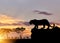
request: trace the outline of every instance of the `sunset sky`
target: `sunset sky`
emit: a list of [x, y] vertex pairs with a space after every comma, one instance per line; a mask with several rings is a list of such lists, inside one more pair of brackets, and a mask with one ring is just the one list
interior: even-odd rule
[[[0, 13], [1, 16], [2, 14], [10, 16], [17, 19], [22, 20], [28, 21], [32, 19], [45, 19], [45, 18], [49, 20], [51, 22], [53, 22], [60, 23], [60, 0], [0, 0], [0, 11], [1, 15]], [[44, 15], [35, 13], [34, 10], [36, 10], [48, 12], [54, 14], [52, 15]]]
[[[31, 34], [31, 29], [35, 26], [33, 25], [29, 25], [29, 23], [28, 22], [33, 19], [40, 19], [38, 20], [43, 19], [48, 19], [51, 24], [54, 23], [56, 23], [56, 25], [54, 25], [60, 27], [60, 4], [60, 0], [0, 0], [0, 29], [3, 29], [1, 28], [6, 29], [4, 28], [8, 29], [12, 29], [12, 30], [17, 28], [18, 27], [23, 27], [27, 29], [24, 31], [24, 35], [28, 35], [29, 34], [30, 36]], [[1, 39], [1, 35], [0, 33], [0, 37]], [[2, 31], [1, 33], [3, 34]], [[57, 25], [58, 23], [59, 25]], [[50, 28], [52, 28], [51, 26]], [[42, 25], [42, 27], [43, 27], [43, 26]], [[45, 27], [46, 27], [46, 26], [45, 25]], [[39, 27], [39, 29], [40, 29], [40, 28]], [[4, 31], [5, 31], [5, 30], [4, 29]], [[13, 35], [13, 34], [12, 33], [12, 35]], [[26, 33], [27, 33], [27, 34], [26, 34]]]

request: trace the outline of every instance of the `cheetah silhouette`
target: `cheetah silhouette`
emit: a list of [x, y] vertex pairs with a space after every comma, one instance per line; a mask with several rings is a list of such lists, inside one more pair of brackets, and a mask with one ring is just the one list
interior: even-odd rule
[[44, 29], [47, 24], [48, 28], [51, 26], [48, 20], [46, 19], [39, 20], [35, 19], [34, 20], [30, 20], [29, 24], [31, 25], [32, 24], [36, 26], [33, 28], [37, 28], [37, 30], [39, 25], [43, 25], [43, 27]]

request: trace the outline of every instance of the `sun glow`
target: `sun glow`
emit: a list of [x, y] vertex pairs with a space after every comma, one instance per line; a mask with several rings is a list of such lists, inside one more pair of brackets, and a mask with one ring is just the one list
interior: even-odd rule
[[14, 43], [14, 41], [7, 39], [0, 39], [0, 43]]

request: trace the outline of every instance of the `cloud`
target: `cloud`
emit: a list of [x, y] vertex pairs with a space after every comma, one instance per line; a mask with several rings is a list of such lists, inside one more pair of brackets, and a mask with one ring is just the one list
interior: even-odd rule
[[50, 13], [43, 11], [35, 10], [33, 11], [39, 14], [50, 15], [52, 15], [52, 13]]
[[29, 22], [24, 22], [25, 25], [30, 26]]
[[0, 14], [0, 26], [6, 26], [6, 25], [8, 26], [15, 25], [13, 26], [20, 25], [20, 26], [23, 25], [29, 26], [29, 23], [23, 20], [14, 18], [13, 17], [2, 14]]
[[7, 24], [5, 23], [10, 24], [17, 23], [21, 21], [25, 21], [23, 20], [17, 19], [10, 16], [5, 15], [1, 14], [0, 15], [0, 23], [2, 23]]

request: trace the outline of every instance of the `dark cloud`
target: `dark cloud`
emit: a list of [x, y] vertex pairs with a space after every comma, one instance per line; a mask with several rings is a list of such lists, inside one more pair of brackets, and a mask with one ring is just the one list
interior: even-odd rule
[[39, 14], [50, 15], [52, 15], [52, 13], [50, 13], [43, 11], [35, 10], [33, 11]]
[[29, 26], [30, 26], [29, 22], [25, 22], [22, 24]]

